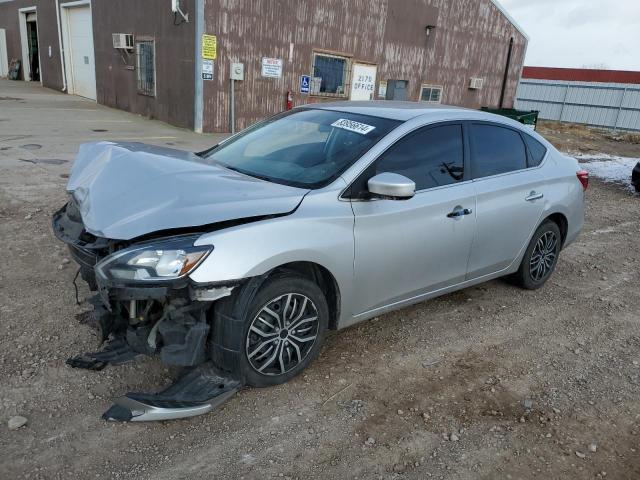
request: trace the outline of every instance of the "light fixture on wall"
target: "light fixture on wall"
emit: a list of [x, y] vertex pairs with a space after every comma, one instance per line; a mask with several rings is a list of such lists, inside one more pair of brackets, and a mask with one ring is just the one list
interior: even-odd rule
[[178, 14], [182, 17], [183, 21], [188, 23], [189, 21], [189, 17], [188, 13], [185, 14], [181, 9], [181, 1], [179, 0], [171, 0], [171, 9], [174, 14], [174, 25], [175, 23], [175, 18]]
[[431, 31], [435, 29], [437, 27], [434, 25], [427, 25], [425, 28], [426, 33], [427, 37], [429, 37], [431, 33]]

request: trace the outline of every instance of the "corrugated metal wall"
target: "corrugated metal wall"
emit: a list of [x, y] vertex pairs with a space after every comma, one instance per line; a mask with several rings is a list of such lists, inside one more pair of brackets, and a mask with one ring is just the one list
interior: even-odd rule
[[[92, 0], [94, 43], [96, 70], [97, 101], [102, 104], [161, 120], [182, 127], [193, 128], [194, 110], [194, 80], [195, 22], [177, 22], [169, 8], [170, 1], [164, 2], [161, 9], [158, 0]], [[112, 33], [133, 33], [135, 40], [154, 40], [155, 70], [155, 96], [142, 95], [138, 92], [135, 50], [127, 54], [113, 48]], [[194, 0], [181, 0], [182, 9], [194, 15]]]
[[522, 78], [519, 84], [516, 96], [516, 108], [523, 110], [540, 110], [540, 118], [551, 120], [585, 124], [595, 126], [623, 130], [640, 131], [640, 85], [630, 84], [576, 82]]
[[[329, 52], [349, 58], [350, 64], [363, 63], [377, 65], [376, 93], [381, 80], [399, 79], [408, 81], [408, 100], [418, 100], [421, 84], [443, 85], [442, 103], [478, 108], [482, 106], [498, 106], [510, 39], [515, 39], [506, 89], [505, 106], [512, 107], [527, 40], [490, 0], [326, 0], [322, 1], [298, 0], [205, 0], [205, 33], [217, 36], [218, 48], [213, 81], [204, 82], [204, 131], [227, 131], [229, 126], [229, 62], [244, 62], [246, 80], [236, 83], [236, 128], [241, 129], [284, 108], [286, 91], [292, 90], [295, 105], [338, 99], [317, 95], [300, 95], [298, 84], [300, 75], [313, 72], [313, 52]], [[283, 59], [282, 78], [264, 78], [260, 72], [262, 56]], [[470, 77], [484, 78], [484, 87], [479, 90], [469, 90]], [[426, 25], [436, 25], [428, 37], [425, 29]]]

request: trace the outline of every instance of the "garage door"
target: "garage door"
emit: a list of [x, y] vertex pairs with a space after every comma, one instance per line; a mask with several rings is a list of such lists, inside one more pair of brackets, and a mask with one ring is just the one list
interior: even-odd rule
[[68, 81], [70, 93], [96, 100], [96, 87], [94, 54], [91, 11], [89, 6], [84, 6], [66, 9], [67, 17], [67, 26], [70, 63], [71, 64], [70, 73], [72, 78]]
[[7, 52], [6, 33], [5, 29], [0, 29], [0, 77], [4, 77], [8, 75], [8, 57]]

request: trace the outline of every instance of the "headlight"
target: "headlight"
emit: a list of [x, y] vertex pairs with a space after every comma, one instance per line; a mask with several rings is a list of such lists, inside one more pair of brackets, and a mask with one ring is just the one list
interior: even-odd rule
[[96, 265], [96, 272], [104, 278], [116, 281], [153, 282], [173, 280], [184, 276], [196, 268], [212, 249], [212, 246], [192, 246], [197, 237], [185, 237], [155, 244], [133, 247], [119, 251], [107, 257]]

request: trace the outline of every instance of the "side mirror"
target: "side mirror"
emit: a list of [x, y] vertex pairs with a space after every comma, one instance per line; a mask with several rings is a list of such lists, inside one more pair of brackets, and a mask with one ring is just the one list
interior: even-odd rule
[[396, 199], [409, 199], [413, 197], [415, 193], [415, 182], [404, 176], [396, 173], [385, 172], [377, 175], [368, 180], [368, 190], [373, 196], [378, 197]]

